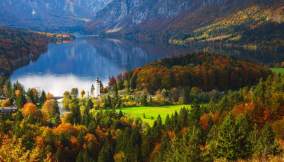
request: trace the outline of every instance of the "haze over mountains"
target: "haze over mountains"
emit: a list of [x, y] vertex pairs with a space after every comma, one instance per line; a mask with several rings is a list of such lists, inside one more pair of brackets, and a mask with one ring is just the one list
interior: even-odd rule
[[106, 6], [111, 0], [4, 0], [0, 2], [1, 11], [0, 12], [0, 20], [1, 24], [19, 27], [31, 28], [45, 30], [57, 30], [77, 28], [81, 27], [92, 17], [100, 10]]
[[[0, 20], [1, 24], [23, 28], [29, 28], [37, 30], [52, 31], [66, 31], [97, 34], [120, 35], [127, 35], [131, 37], [148, 37], [142, 39], [168, 39], [173, 36], [178, 37], [191, 33], [195, 30], [229, 17], [234, 14], [242, 11], [253, 6], [258, 7], [259, 11], [270, 9], [271, 11], [275, 10], [280, 11], [274, 16], [280, 16], [281, 21], [283, 18], [284, 6], [281, 0], [191, 0], [101, 0], [46, 0], [42, 1], [38, 0], [4, 0], [0, 2], [1, 11], [0, 12]], [[255, 20], [248, 18], [246, 22], [255, 22]], [[251, 25], [258, 25], [261, 23], [257, 22]]]

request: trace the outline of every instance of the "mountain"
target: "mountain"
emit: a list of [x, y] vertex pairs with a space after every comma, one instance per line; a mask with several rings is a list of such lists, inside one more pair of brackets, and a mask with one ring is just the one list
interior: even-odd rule
[[219, 7], [225, 5], [232, 1], [224, 0], [202, 0], [198, 1], [194, 0], [166, 0], [168, 1], [160, 0], [155, 1], [143, 0], [114, 0], [97, 14], [89, 24], [89, 29], [92, 31], [103, 31], [107, 33], [127, 32], [144, 31], [153, 32], [164, 31], [169, 25], [170, 27], [171, 22], [177, 20], [181, 15], [194, 13], [201, 9], [209, 6], [212, 7]]
[[33, 61], [34, 61], [43, 53], [47, 50], [49, 42], [56, 42], [60, 43], [64, 41], [69, 41], [73, 39], [73, 36], [66, 34], [55, 34], [40, 32], [34, 32], [26, 30], [21, 30], [12, 28], [8, 28], [0, 27], [0, 76], [6, 75], [10, 75], [12, 71], [18, 68], [28, 64]]
[[176, 44], [182, 43], [183, 44], [191, 42], [187, 40], [200, 40], [204, 41], [204, 35], [207, 36], [209, 41], [224, 38], [235, 39], [242, 37], [242, 35], [263, 35], [264, 37], [257, 38], [255, 37], [243, 38], [243, 40], [252, 42], [257, 39], [267, 39], [266, 35], [272, 32], [266, 29], [278, 30], [268, 36], [271, 40], [278, 34], [283, 39], [281, 30], [284, 14], [284, 2], [280, 0], [177, 0], [81, 0], [46, 0], [42, 1], [36, 0], [4, 0], [0, 2], [0, 21], [2, 25], [30, 28], [38, 30], [78, 32], [106, 36], [117, 36], [138, 39], [136, 40], [164, 41]]
[[24, 28], [32, 28], [38, 30], [53, 30], [57, 31], [68, 30], [82, 30], [82, 26], [87, 22], [90, 21], [90, 17], [94, 16], [100, 10], [106, 6], [112, 0], [2, 0], [0, 3], [1, 10], [0, 11], [0, 21], [2, 25], [12, 26]]
[[[197, 30], [213, 25], [217, 22], [232, 21], [240, 16], [246, 15], [248, 17], [241, 22], [235, 22], [235, 27], [240, 31], [247, 31], [247, 23], [257, 26], [267, 23], [282, 22], [281, 20], [275, 20], [284, 18], [283, 6], [284, 8], [283, 2], [276, 0], [245, 0], [241, 1], [237, 0], [161, 0], [154, 1], [144, 0], [112, 0], [106, 7], [99, 11], [91, 21], [87, 22], [86, 30], [90, 32], [95, 32], [99, 34], [103, 33], [107, 35], [116, 36], [125, 36], [141, 40], [162, 40], [167, 41], [173, 38], [184, 38], [191, 34]], [[257, 24], [258, 20], [266, 18], [272, 18], [266, 20], [261, 23]], [[249, 15], [241, 14], [249, 12]], [[261, 13], [262, 9], [266, 13]], [[232, 32], [237, 32], [239, 31], [232, 30]], [[225, 32], [221, 30], [217, 30], [220, 32]], [[266, 35], [269, 31], [263, 34]], [[277, 12], [274, 12], [274, 8]]]
[[0, 27], [0, 74], [1, 76], [5, 75], [9, 75], [12, 71], [24, 65], [28, 64], [32, 61], [37, 59], [40, 55], [42, 53], [47, 50], [48, 42], [49, 40], [47, 36], [42, 34], [26, 31], [22, 30], [18, 30], [7, 28]]
[[283, 46], [284, 44], [284, 1], [276, 3], [272, 1], [269, 3], [265, 3], [253, 4], [242, 9], [236, 11], [231, 14], [227, 15], [220, 19], [217, 19], [213, 22], [203, 26], [195, 29], [181, 36], [170, 39], [171, 43], [177, 44], [181, 44], [197, 42], [216, 42], [239, 43], [248, 45], [252, 47], [257, 44], [269, 46], [274, 45]]

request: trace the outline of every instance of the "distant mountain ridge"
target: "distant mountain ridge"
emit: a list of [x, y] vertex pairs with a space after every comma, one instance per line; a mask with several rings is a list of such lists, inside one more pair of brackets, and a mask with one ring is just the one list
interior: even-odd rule
[[[160, 0], [155, 1], [143, 0], [114, 0], [102, 10], [98, 12], [93, 21], [88, 22], [90, 31], [95, 32], [102, 33], [102, 32], [108, 35], [121, 35], [133, 38], [149, 40], [168, 40], [174, 37], [175, 38], [184, 37], [203, 27], [205, 27], [232, 16], [241, 11], [251, 8], [252, 6], [257, 7], [262, 10], [270, 9], [275, 6], [278, 8], [283, 9], [284, 4], [279, 0], [245, 0], [241, 1], [237, 0], [198, 0], [200, 1], [192, 0], [166, 0], [168, 1]], [[277, 16], [284, 17], [284, 12], [280, 12]], [[255, 18], [250, 19], [250, 16], [246, 21], [254, 21]]]
[[5, 25], [24, 28], [30, 28], [38, 30], [53, 30], [57, 31], [75, 29], [79, 30], [83, 27], [85, 23], [100, 10], [106, 6], [112, 0], [2, 0], [0, 3], [1, 10], [0, 11], [0, 24]]
[[[73, 32], [90, 33], [105, 36], [115, 36], [133, 38], [140, 40], [157, 40], [161, 41], [176, 40], [180, 41], [188, 38], [197, 31], [222, 21], [230, 19], [230, 17], [239, 12], [255, 6], [260, 8], [260, 10], [270, 8], [276, 5], [280, 12], [276, 16], [284, 17], [282, 11], [284, 7], [282, 0], [190, 0], [98, 0], [47, 0], [43, 1], [35, 0], [4, 0], [0, 2], [1, 11], [0, 12], [0, 24], [27, 28], [31, 28], [43, 30], [66, 31]], [[253, 21], [256, 19], [248, 17], [247, 21]], [[240, 29], [245, 23], [240, 25]]]

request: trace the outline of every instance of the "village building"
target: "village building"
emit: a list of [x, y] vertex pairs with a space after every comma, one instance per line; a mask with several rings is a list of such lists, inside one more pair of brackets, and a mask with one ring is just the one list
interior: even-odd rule
[[92, 85], [91, 94], [93, 97], [98, 98], [100, 95], [101, 97], [101, 81], [98, 79], [97, 78], [94, 85]]

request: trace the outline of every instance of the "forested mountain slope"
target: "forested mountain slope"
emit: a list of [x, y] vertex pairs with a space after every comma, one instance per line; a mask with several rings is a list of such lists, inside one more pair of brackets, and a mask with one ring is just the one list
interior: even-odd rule
[[57, 41], [61, 42], [65, 40], [69, 40], [73, 39], [73, 36], [66, 34], [54, 34], [42, 32], [34, 32], [30, 31], [11, 28], [0, 27], [0, 75], [8, 75], [14, 70], [31, 62], [35, 60], [43, 53], [47, 50], [48, 44], [49, 42], [53, 42]]
[[269, 69], [261, 65], [246, 61], [236, 59], [226, 56], [203, 53], [194, 54], [164, 59], [144, 66], [140, 68], [136, 68], [124, 77], [120, 76], [118, 78], [119, 82], [128, 82], [132, 89], [146, 90], [152, 93], [160, 89], [168, 89], [182, 87], [197, 87], [206, 91], [215, 89], [223, 91], [230, 89], [237, 89], [244, 86], [252, 85], [258, 82], [259, 79], [267, 77], [272, 72]]
[[159, 0], [154, 1], [150, 0], [80, 0], [76, 1], [66, 0], [26, 1], [22, 0], [5, 0], [0, 2], [0, 24], [25, 28], [30, 28], [38, 30], [59, 31], [78, 32], [86, 34], [98, 34], [104, 36], [111, 36], [133, 38], [137, 40], [160, 41], [168, 42], [170, 39], [173, 44], [182, 44], [195, 41], [218, 41], [253, 42], [261, 39], [267, 42], [271, 40], [278, 43], [282, 43], [283, 33], [280, 29], [283, 27], [283, 2], [280, 0], [200, 0]]
[[26, 31], [22, 31], [18, 30], [5, 28], [1, 27], [0, 30], [0, 71], [1, 75], [5, 74], [6, 75], [10, 73], [10, 72], [18, 67], [22, 66], [29, 63], [30, 61], [34, 60], [43, 52], [47, 49], [48, 41], [47, 37], [43, 35]]
[[284, 3], [280, 4], [275, 4], [270, 6], [262, 5], [253, 5], [247, 8], [243, 9], [225, 17], [225, 18], [217, 20], [210, 24], [200, 28], [194, 30], [187, 35], [183, 35], [180, 39], [172, 39], [171, 42], [178, 44], [182, 43], [203, 42], [215, 42], [220, 41], [233, 42], [250, 43], [270, 45], [283, 45], [284, 31], [283, 33], [284, 23]]

